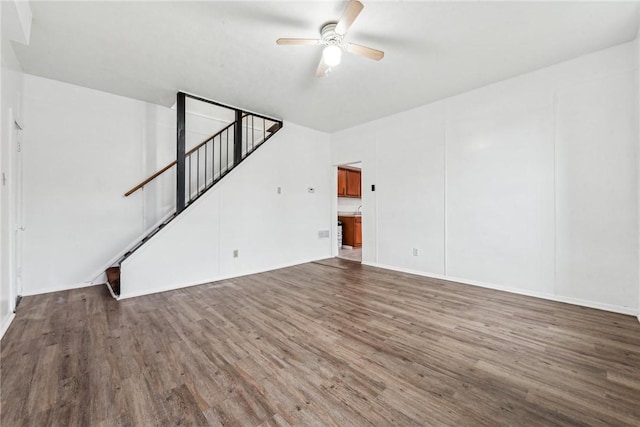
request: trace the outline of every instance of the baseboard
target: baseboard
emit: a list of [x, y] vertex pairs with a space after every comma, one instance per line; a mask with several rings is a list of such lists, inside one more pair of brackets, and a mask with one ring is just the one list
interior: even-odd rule
[[56, 292], [69, 290], [83, 288], [93, 286], [97, 286], [98, 284], [90, 282], [83, 282], [85, 283], [73, 284], [74, 285], [57, 286], [49, 288], [42, 290], [37, 290], [32, 292], [26, 291], [23, 294], [23, 296], [30, 296]]
[[15, 313], [11, 312], [10, 312], [8, 316], [6, 316], [2, 323], [0, 331], [0, 339], [2, 338], [12, 322], [15, 317]]
[[235, 274], [213, 277], [213, 278], [177, 285], [172, 285], [138, 292], [128, 293], [123, 293], [123, 288], [127, 285], [121, 281], [121, 294], [118, 298], [118, 300], [126, 299], [163, 292], [197, 286], [230, 279], [277, 270], [282, 268], [286, 268], [306, 263], [327, 259], [327, 256], [323, 256], [318, 258], [311, 258], [288, 263], [285, 263], [263, 269], [250, 270], [239, 274]]
[[620, 306], [562, 296], [541, 292], [513, 288], [482, 282], [432, 273], [375, 263], [362, 262], [361, 264], [370, 266], [432, 278], [465, 284], [527, 296], [535, 297], [552, 301], [564, 303], [607, 311], [621, 314], [637, 316], [640, 322], [640, 312], [636, 309], [629, 307]]

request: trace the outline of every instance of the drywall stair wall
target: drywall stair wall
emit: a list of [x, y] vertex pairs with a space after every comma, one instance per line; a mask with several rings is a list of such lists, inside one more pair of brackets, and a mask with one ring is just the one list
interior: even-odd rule
[[331, 220], [330, 205], [334, 195], [329, 164], [329, 138], [327, 134], [287, 123], [279, 133], [198, 200], [121, 264], [120, 299], [178, 288], [324, 258], [331, 256], [333, 238], [319, 237], [319, 231], [330, 230]]

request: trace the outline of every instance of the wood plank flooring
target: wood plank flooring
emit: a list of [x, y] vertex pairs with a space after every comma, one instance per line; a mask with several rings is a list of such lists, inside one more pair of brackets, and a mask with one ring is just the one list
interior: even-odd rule
[[345, 249], [347, 248], [340, 248], [338, 257], [344, 259], [360, 262], [361, 262], [362, 258], [362, 247], [358, 247], [360, 248]]
[[15, 319], [1, 342], [1, 426], [227, 425], [252, 426], [323, 425], [356, 426], [402, 426], [407, 425], [468, 426], [640, 425], [640, 323], [632, 317], [369, 267], [336, 258], [265, 273], [116, 302], [103, 286], [25, 297]]

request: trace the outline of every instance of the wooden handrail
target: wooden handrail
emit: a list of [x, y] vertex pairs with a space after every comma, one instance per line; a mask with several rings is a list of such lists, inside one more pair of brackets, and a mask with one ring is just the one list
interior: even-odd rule
[[[127, 197], [143, 187], [169, 169], [173, 166], [177, 164], [177, 161], [173, 161], [140, 183], [133, 187], [123, 195]], [[191, 154], [196, 151], [210, 141], [221, 134], [226, 131], [236, 123], [232, 122], [224, 128], [219, 131], [213, 135], [204, 140], [200, 143], [185, 153], [185, 157]]]
[[129, 196], [138, 190], [144, 187], [144, 186], [169, 169], [177, 163], [178, 162], [174, 161], [173, 162], [169, 164], [146, 179], [128, 191], [124, 194], [124, 198]]

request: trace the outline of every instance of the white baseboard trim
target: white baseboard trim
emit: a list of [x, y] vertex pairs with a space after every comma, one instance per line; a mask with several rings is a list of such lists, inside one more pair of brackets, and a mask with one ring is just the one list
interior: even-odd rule
[[15, 317], [15, 313], [11, 312], [3, 319], [0, 331], [0, 339], [2, 338], [12, 322]]
[[193, 286], [197, 286], [230, 279], [261, 273], [294, 266], [306, 263], [327, 259], [327, 256], [321, 256], [323, 257], [295, 261], [293, 262], [285, 263], [263, 269], [258, 269], [246, 271], [241, 273], [219, 276], [194, 282], [177, 285], [171, 285], [148, 290], [144, 290], [139, 292], [123, 293], [126, 283], [121, 280], [121, 295], [117, 298], [120, 300], [158, 293], [185, 288]]
[[630, 307], [620, 306], [579, 299], [559, 295], [508, 287], [482, 282], [432, 273], [375, 263], [361, 262], [364, 265], [375, 267], [432, 278], [460, 283], [470, 285], [522, 295], [535, 297], [548, 300], [607, 311], [621, 314], [637, 316], [640, 322], [640, 313], [637, 309]]
[[63, 285], [51, 287], [46, 289], [31, 291], [25, 291], [23, 296], [30, 296], [56, 292], [69, 290], [83, 288], [92, 286], [96, 286], [100, 285], [95, 283], [89, 282], [80, 283], [71, 285]]

